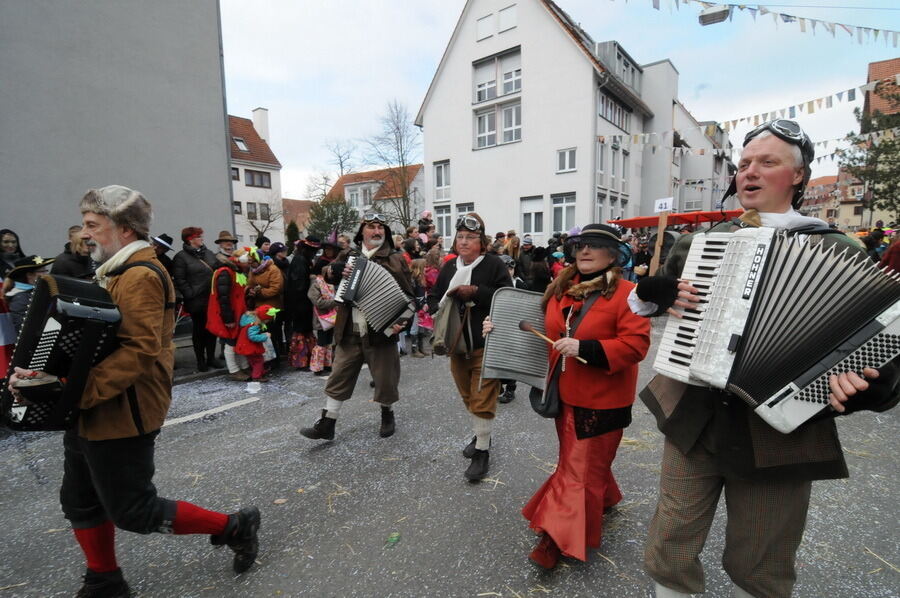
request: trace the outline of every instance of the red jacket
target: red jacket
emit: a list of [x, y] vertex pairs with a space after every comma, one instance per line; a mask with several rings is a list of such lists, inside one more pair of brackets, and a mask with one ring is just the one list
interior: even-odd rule
[[[566, 404], [593, 409], [609, 409], [630, 406], [635, 400], [639, 363], [647, 354], [650, 344], [650, 320], [634, 314], [628, 306], [627, 298], [634, 284], [620, 279], [611, 300], [601, 297], [594, 302], [590, 310], [577, 327], [574, 338], [581, 340], [599, 340], [609, 364], [609, 369], [601, 369], [596, 366], [583, 364], [573, 358], [567, 358], [559, 382], [560, 397]], [[565, 330], [565, 309], [576, 303], [573, 297], [566, 295], [560, 300], [551, 297], [545, 312], [545, 325], [547, 336], [553, 339], [563, 338]], [[553, 372], [561, 354], [551, 348], [549, 372]]]
[[[207, 330], [219, 338], [234, 339], [238, 337], [240, 330], [238, 323], [242, 314], [246, 311], [245, 297], [246, 283], [240, 285], [235, 278], [237, 274], [232, 268], [224, 267], [215, 271], [212, 278], [212, 290], [208, 300], [207, 321], [206, 326]], [[231, 283], [229, 293], [229, 300], [235, 319], [235, 326], [230, 328], [225, 325], [221, 315], [221, 308], [219, 302], [219, 294], [216, 283], [219, 275], [222, 271], [228, 272], [231, 278]]]

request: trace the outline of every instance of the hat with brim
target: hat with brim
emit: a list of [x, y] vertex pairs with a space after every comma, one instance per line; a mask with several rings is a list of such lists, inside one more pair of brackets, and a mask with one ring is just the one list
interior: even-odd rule
[[48, 266], [54, 262], [55, 258], [44, 259], [41, 256], [34, 255], [19, 259], [14, 262], [14, 267], [6, 275], [7, 277], [15, 279], [15, 277], [31, 271], [39, 270]]
[[231, 232], [224, 230], [219, 232], [218, 238], [214, 241], [216, 244], [220, 244], [224, 242], [238, 243], [238, 239]]
[[316, 236], [312, 235], [307, 235], [307, 237], [299, 242], [305, 246], [318, 249], [322, 247], [322, 243], [320, 239]]
[[173, 242], [173, 238], [166, 234], [162, 234], [158, 236], [151, 237], [152, 241], [153, 241], [159, 245], [165, 247], [167, 251], [174, 249], [171, 243]]
[[573, 248], [580, 243], [589, 241], [595, 246], [608, 248], [617, 252], [618, 257], [617, 261], [619, 266], [623, 266], [628, 263], [631, 256], [630, 245], [622, 240], [617, 229], [611, 226], [603, 224], [590, 224], [582, 228], [579, 234], [569, 236], [566, 240], [565, 246], [566, 252], [574, 255]]

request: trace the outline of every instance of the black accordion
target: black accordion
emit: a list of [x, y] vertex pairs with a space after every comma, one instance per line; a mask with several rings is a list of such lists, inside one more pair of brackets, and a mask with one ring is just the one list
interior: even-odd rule
[[117, 332], [121, 314], [105, 289], [91, 282], [63, 276], [48, 275], [38, 279], [14, 350], [8, 374], [16, 367], [45, 372], [47, 376], [23, 380], [16, 387], [25, 402], [16, 402], [4, 383], [0, 411], [7, 425], [14, 430], [62, 430], [72, 428], [77, 421], [80, 401], [91, 367], [104, 359], [118, 346]]
[[683, 319], [669, 318], [653, 367], [660, 373], [684, 382], [726, 389], [742, 399], [771, 426], [786, 434], [829, 407], [829, 376], [850, 371], [860, 373], [864, 367], [878, 368], [900, 356], [900, 273], [881, 271], [865, 253], [840, 245], [812, 241], [818, 236], [792, 235], [770, 228], [749, 228], [730, 233], [708, 233], [695, 236], [681, 276], [699, 290], [702, 301], [694, 308], [685, 310]]
[[350, 256], [347, 261], [351, 271], [348, 277], [342, 279], [335, 293], [335, 301], [342, 303], [350, 303], [362, 312], [367, 322], [374, 330], [385, 333], [389, 337], [392, 333], [388, 328], [398, 322], [411, 319], [415, 312], [415, 300], [403, 291], [391, 272], [376, 263], [361, 256]]

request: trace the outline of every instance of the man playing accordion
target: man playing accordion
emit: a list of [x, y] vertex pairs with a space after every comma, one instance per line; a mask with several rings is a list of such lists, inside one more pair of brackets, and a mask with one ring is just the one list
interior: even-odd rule
[[[363, 364], [368, 364], [374, 385], [374, 401], [380, 405], [381, 420], [379, 434], [383, 438], [393, 435], [395, 428], [393, 405], [399, 400], [398, 387], [400, 375], [400, 362], [396, 336], [409, 322], [397, 322], [385, 332], [375, 330], [369, 325], [360, 309], [349, 302], [339, 304], [334, 329], [335, 350], [332, 372], [325, 386], [326, 402], [320, 418], [310, 427], [301, 429], [302, 436], [317, 440], [333, 440], [336, 422], [342, 404], [351, 397]], [[395, 249], [386, 216], [376, 213], [366, 213], [354, 239], [356, 247], [343, 250], [329, 268], [331, 273], [328, 282], [336, 285], [352, 273], [347, 263], [348, 258], [362, 256], [387, 270], [393, 277], [407, 296], [414, 296], [410, 272], [402, 253]]]
[[[812, 480], [845, 478], [849, 476], [833, 417], [862, 409], [884, 410], [897, 404], [898, 359], [879, 369], [865, 368], [862, 377], [852, 372], [829, 377], [831, 411], [815, 417], [787, 435], [766, 424], [742, 399], [727, 391], [682, 383], [658, 374], [641, 393], [665, 437], [658, 503], [645, 549], [645, 568], [656, 583], [656, 597], [682, 597], [705, 591], [703, 570], [699, 559], [723, 489], [726, 497], [727, 521], [723, 566], [733, 582], [735, 597], [782, 598], [790, 596], [796, 579], [795, 556], [804, 532]], [[744, 212], [739, 220], [717, 224], [710, 232], [731, 232], [743, 227], [763, 226], [786, 230], [790, 235], [805, 235], [808, 243], [838, 244], [852, 252], [863, 250], [849, 238], [819, 220], [798, 214], [814, 153], [812, 142], [794, 121], [778, 120], [763, 124], [747, 134], [737, 172], [725, 197], [736, 193]], [[693, 235], [681, 236], [658, 275], [642, 279], [630, 298], [633, 311], [646, 316], [668, 312], [677, 317], [699, 300], [698, 290], [687, 281], [679, 281]], [[773, 367], [789, 367], [777, 362], [778, 355], [772, 355]]]
[[[60, 495], [63, 513], [73, 527], [75, 537], [85, 555], [87, 570], [78, 597], [124, 597], [132, 595], [115, 558], [115, 527], [139, 533], [209, 534], [213, 545], [227, 544], [234, 552], [233, 569], [240, 574], [254, 563], [258, 549], [257, 532], [261, 517], [257, 507], [247, 507], [231, 515], [207, 510], [190, 503], [161, 498], [153, 482], [155, 442], [170, 406], [174, 358], [174, 288], [148, 241], [149, 227], [152, 217], [151, 204], [138, 192], [118, 185], [89, 190], [79, 204], [83, 217], [82, 237], [90, 248], [93, 260], [101, 265], [96, 272], [97, 281], [106, 288], [121, 314], [117, 349], [91, 369], [82, 397], [77, 427], [64, 432], [64, 471]], [[20, 380], [41, 375], [18, 367], [10, 380], [10, 391], [20, 400], [15, 387]]]

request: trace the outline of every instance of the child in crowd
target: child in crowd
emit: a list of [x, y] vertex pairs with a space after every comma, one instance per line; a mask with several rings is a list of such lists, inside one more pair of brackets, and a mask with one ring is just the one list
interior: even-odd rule
[[264, 366], [265, 343], [271, 338], [271, 333], [265, 331], [265, 322], [273, 320], [280, 310], [269, 305], [264, 304], [254, 309], [250, 309], [241, 316], [240, 323], [241, 328], [235, 349], [236, 353], [246, 356], [251, 369], [251, 380], [268, 383]]
[[325, 262], [319, 259], [313, 267], [314, 278], [311, 282], [308, 296], [313, 305], [314, 314], [313, 321], [313, 329], [316, 335], [316, 343], [310, 359], [310, 370], [317, 376], [326, 376], [332, 371], [334, 328], [337, 313], [334, 286], [326, 281], [327, 271], [331, 267]]
[[[416, 298], [418, 310], [416, 316], [416, 333], [413, 337], [412, 344], [412, 357], [425, 357], [434, 326], [433, 318], [424, 308], [426, 294], [430, 288], [428, 281], [426, 259], [419, 259], [412, 260], [411, 271]], [[431, 287], [437, 279], [435, 275], [431, 280]]]

